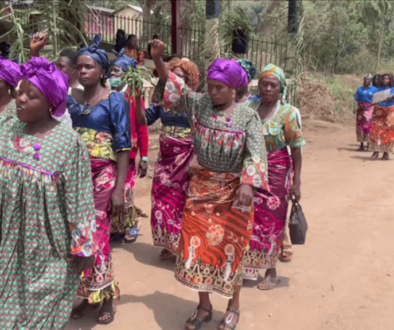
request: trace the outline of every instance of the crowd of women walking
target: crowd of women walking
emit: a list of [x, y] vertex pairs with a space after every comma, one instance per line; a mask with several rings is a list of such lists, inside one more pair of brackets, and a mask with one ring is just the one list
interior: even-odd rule
[[[392, 74], [377, 74], [373, 77], [369, 74], [364, 77], [363, 87], [358, 88], [355, 97], [355, 112], [357, 116], [357, 125], [356, 129], [357, 139], [360, 144], [360, 151], [370, 150], [374, 152], [371, 157], [374, 161], [379, 158], [379, 154], [383, 152], [382, 160], [389, 160], [389, 153], [392, 153], [394, 148], [394, 78]], [[374, 96], [381, 92], [386, 92], [382, 100], [374, 101]]]
[[[249, 60], [216, 59], [208, 68], [205, 93], [198, 92], [200, 74], [196, 64], [186, 59], [176, 59], [167, 64], [162, 60], [166, 45], [159, 40], [152, 40], [149, 49], [159, 77], [152, 104], [146, 109], [139, 90], [132, 90], [121, 77], [128, 71], [136, 69], [138, 62], [123, 49], [114, 51], [116, 58], [110, 63], [106, 52], [99, 48], [100, 36], [96, 36], [91, 45], [78, 51], [64, 50], [55, 64], [39, 56], [46, 42], [46, 35], [38, 32], [31, 41], [29, 62], [21, 65], [0, 58], [0, 222], [1, 226], [0, 261], [0, 329], [64, 329], [70, 316], [75, 319], [83, 317], [89, 305], [100, 308], [98, 323], [107, 324], [114, 320], [117, 304], [121, 294], [111, 256], [111, 241], [122, 240], [125, 244], [137, 241], [144, 214], [133, 204], [133, 188], [137, 178], [146, 176], [148, 156], [148, 126], [160, 119], [163, 127], [160, 139], [160, 151], [155, 167], [152, 191], [151, 225], [153, 244], [161, 248], [159, 259], [175, 258], [175, 280], [199, 293], [198, 307], [184, 325], [186, 329], [200, 329], [203, 324], [212, 320], [212, 306], [209, 294], [216, 293], [229, 300], [226, 313], [218, 328], [222, 330], [235, 329], [240, 317], [240, 296], [243, 280], [258, 280], [260, 268], [266, 271], [257, 289], [271, 290], [280, 283], [275, 270], [278, 259], [290, 262], [292, 254], [286, 231], [288, 201], [301, 199], [301, 148], [305, 143], [297, 110], [286, 102], [286, 83], [283, 69], [271, 64], [260, 71], [257, 96], [249, 93], [248, 86], [258, 71]], [[359, 99], [360, 109], [371, 110], [366, 99]], [[83, 299], [82, 303], [72, 310], [75, 297]], [[371, 139], [372, 147], [382, 144]], [[138, 151], [141, 160], [136, 164]], [[388, 85], [383, 75], [382, 84]]]

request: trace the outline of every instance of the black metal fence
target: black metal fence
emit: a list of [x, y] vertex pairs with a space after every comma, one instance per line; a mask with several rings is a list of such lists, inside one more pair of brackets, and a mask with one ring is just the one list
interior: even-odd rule
[[244, 58], [248, 59], [254, 63], [258, 71], [262, 69], [268, 64], [272, 63], [280, 67], [286, 72], [287, 54], [287, 44], [280, 44], [274, 41], [270, 41], [255, 39], [249, 39], [247, 43], [247, 48], [246, 53], [242, 54], [235, 54], [239, 58]]
[[[103, 42], [114, 44], [116, 43], [116, 35], [118, 30], [123, 30], [126, 35], [133, 34], [139, 38], [139, 47], [143, 50], [147, 50], [149, 43], [152, 39], [153, 35], [158, 35], [161, 40], [167, 44], [166, 55], [172, 55], [172, 25], [170, 24], [145, 21], [139, 18], [124, 16], [95, 14], [93, 12], [89, 14], [85, 24], [85, 32], [88, 38], [92, 39], [97, 33], [101, 33]], [[182, 56], [195, 60], [202, 60], [201, 50], [204, 36], [202, 30], [194, 30], [181, 28], [180, 34], [181, 36], [181, 48]]]

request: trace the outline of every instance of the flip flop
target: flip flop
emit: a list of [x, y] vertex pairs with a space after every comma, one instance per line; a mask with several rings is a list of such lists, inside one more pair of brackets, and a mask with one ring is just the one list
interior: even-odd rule
[[124, 238], [123, 243], [128, 244], [130, 244], [136, 242], [138, 238], [141, 226], [141, 222], [137, 221], [136, 223], [136, 227], [131, 228], [127, 229], [129, 230], [129, 232]]

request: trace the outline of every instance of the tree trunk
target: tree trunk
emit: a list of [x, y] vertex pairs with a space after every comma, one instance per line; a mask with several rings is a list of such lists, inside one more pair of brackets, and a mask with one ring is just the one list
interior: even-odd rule
[[375, 72], [378, 72], [379, 65], [380, 63], [381, 49], [383, 44], [384, 34], [384, 19], [382, 16], [381, 23], [381, 24], [379, 36], [379, 43], [378, 50], [377, 61], [376, 65]]

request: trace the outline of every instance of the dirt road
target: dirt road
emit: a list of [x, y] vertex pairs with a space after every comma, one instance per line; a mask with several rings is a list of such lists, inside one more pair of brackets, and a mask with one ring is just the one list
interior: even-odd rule
[[[292, 263], [279, 265], [278, 270], [282, 280], [280, 288], [267, 292], [258, 291], [251, 283], [246, 283], [242, 293], [242, 312], [238, 329], [301, 330], [394, 330], [394, 195], [394, 162], [369, 161], [370, 153], [357, 153], [354, 129], [316, 121], [304, 121], [304, 130], [308, 145], [303, 149], [304, 163], [302, 179], [303, 207], [310, 225], [307, 244], [293, 248], [295, 252]], [[116, 275], [121, 287], [122, 294], [115, 322], [108, 326], [96, 326], [97, 311], [90, 311], [83, 320], [69, 322], [68, 330], [109, 329], [126, 330], [130, 329], [169, 330], [184, 329], [184, 323], [197, 305], [196, 294], [176, 283], [173, 277], [173, 262], [158, 260], [159, 249], [153, 247], [148, 219], [146, 219], [138, 242], [130, 245], [114, 245], [113, 250]], [[136, 204], [148, 212], [150, 208], [149, 180], [139, 180], [136, 192]], [[214, 321], [202, 329], [211, 330], [216, 329], [226, 307], [226, 301], [215, 294], [212, 298], [214, 309]]]

